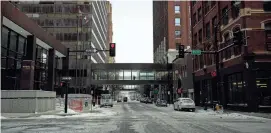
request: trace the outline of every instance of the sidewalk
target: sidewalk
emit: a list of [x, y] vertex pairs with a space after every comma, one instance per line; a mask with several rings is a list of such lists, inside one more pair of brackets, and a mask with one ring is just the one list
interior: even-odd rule
[[61, 106], [56, 107], [56, 110], [49, 111], [45, 112], [31, 113], [1, 113], [1, 119], [19, 118], [23, 118], [38, 117], [42, 115], [52, 115], [63, 116], [67, 116], [76, 115], [84, 113], [100, 113], [100, 111], [96, 109], [100, 107], [97, 105], [94, 107], [92, 107], [92, 112], [91, 109], [87, 110], [83, 110], [82, 112], [77, 112], [70, 109], [69, 108], [67, 113], [64, 113], [64, 108], [65, 107]]
[[1, 119], [10, 118], [23, 118], [36, 117], [42, 115], [46, 115], [57, 114], [61, 112], [61, 110], [53, 110], [51, 111], [44, 112], [32, 113], [1, 113]]
[[[244, 115], [250, 116], [259, 117], [270, 119], [271, 119], [271, 113], [267, 113], [253, 112], [246, 112], [236, 111], [225, 109], [222, 111], [227, 114], [234, 113], [238, 113]], [[196, 106], [196, 110], [204, 110], [204, 107]], [[208, 107], [208, 111], [210, 110], [214, 110], [212, 108]]]

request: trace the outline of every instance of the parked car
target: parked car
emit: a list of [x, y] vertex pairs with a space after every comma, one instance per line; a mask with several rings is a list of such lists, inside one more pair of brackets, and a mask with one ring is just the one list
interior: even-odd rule
[[145, 101], [146, 105], [148, 103], [153, 103], [152, 99], [148, 97], [146, 99], [146, 103]]
[[123, 99], [123, 102], [127, 102], [128, 100], [127, 96], [126, 98], [125, 96]]
[[146, 101], [146, 97], [142, 97], [140, 100], [141, 103], [145, 103]]
[[173, 106], [174, 110], [179, 110], [177, 111], [182, 110], [190, 110], [194, 112], [195, 110], [195, 102], [190, 98], [179, 98], [175, 101], [174, 102]]
[[118, 97], [117, 102], [122, 102], [122, 100], [123, 99], [119, 98]]
[[167, 101], [166, 100], [162, 100], [158, 99], [156, 102], [156, 106], [160, 106], [167, 107]]

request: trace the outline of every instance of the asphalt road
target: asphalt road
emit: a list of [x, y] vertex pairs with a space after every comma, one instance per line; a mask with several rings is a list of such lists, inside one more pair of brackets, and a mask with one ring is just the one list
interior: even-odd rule
[[135, 103], [118, 103], [112, 108], [104, 108], [118, 113], [116, 115], [95, 117], [65, 118], [28, 119], [5, 119], [1, 120], [1, 129], [2, 133], [256, 133], [254, 132], [263, 133], [271, 133], [271, 119], [265, 119], [233, 117], [229, 117], [221, 115], [209, 115], [200, 111], [192, 112], [186, 112], [174, 111], [172, 107], [157, 107], [153, 104]]

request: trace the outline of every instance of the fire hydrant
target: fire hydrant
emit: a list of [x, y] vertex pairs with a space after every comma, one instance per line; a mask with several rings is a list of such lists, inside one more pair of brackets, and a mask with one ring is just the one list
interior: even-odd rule
[[216, 111], [219, 111], [220, 109], [220, 107], [217, 103], [215, 107]]

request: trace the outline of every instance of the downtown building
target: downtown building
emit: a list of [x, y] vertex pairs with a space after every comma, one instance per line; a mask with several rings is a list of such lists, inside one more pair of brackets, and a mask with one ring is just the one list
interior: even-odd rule
[[[60, 80], [62, 75], [61, 70], [68, 70], [68, 48], [59, 41], [49, 34], [42, 28], [22, 12], [13, 4], [11, 2], [3, 1], [1, 3], [1, 80], [2, 100], [4, 104], [9, 99], [16, 93], [20, 93], [17, 97], [24, 97], [26, 96], [28, 100], [33, 96], [32, 94], [29, 98], [25, 95], [37, 91], [35, 90], [55, 91], [55, 84], [60, 84]], [[19, 91], [21, 90], [33, 90], [31, 91]], [[4, 109], [8, 109], [6, 105]], [[43, 93], [42, 91], [38, 92]], [[52, 93], [48, 92], [47, 94]]]
[[233, 1], [191, 1], [192, 35], [192, 49], [198, 49], [206, 51], [215, 51], [214, 38], [214, 28], [217, 23], [220, 22], [217, 33], [218, 49], [221, 49], [233, 43], [233, 32], [240, 30], [248, 37], [243, 44], [225, 49], [224, 51], [219, 52], [219, 75], [220, 82], [218, 83], [216, 79], [216, 64], [214, 55], [210, 54], [203, 54], [199, 56], [193, 56], [193, 73], [195, 97], [196, 105], [204, 105], [204, 103], [211, 105], [218, 102], [224, 106], [224, 108], [248, 110], [249, 111], [255, 111], [271, 105], [271, 86], [270, 81], [271, 73], [271, 55], [270, 51], [271, 35], [271, 3], [262, 1], [241, 1], [238, 6], [234, 6], [235, 2]]
[[[108, 45], [112, 40], [112, 9], [111, 5], [109, 1], [27, 1], [23, 2], [21, 1], [16, 3], [18, 8], [34, 21], [52, 36], [53, 36], [63, 44], [69, 48], [69, 74], [72, 78], [70, 85], [71, 89], [71, 93], [82, 93], [86, 92], [87, 88], [91, 87], [91, 74], [90, 69], [92, 63], [109, 63], [109, 56], [108, 52], [101, 52], [89, 54], [75, 51], [84, 51], [88, 49], [94, 48], [99, 49], [109, 49]], [[59, 83], [55, 85], [56, 88], [61, 87]]]
[[[162, 93], [168, 96], [168, 90], [172, 100], [182, 96], [181, 94], [177, 94], [177, 89], [182, 87], [178, 85], [179, 74], [174, 72], [175, 70], [179, 72], [182, 68], [187, 65], [180, 59], [176, 59], [178, 52], [179, 45], [185, 45], [186, 48], [189, 48], [190, 44], [191, 44], [190, 31], [191, 30], [190, 25], [189, 13], [190, 9], [189, 2], [185, 1], [153, 1], [153, 51], [154, 63], [163, 63], [161, 64], [173, 63], [172, 70], [174, 71], [168, 71], [168, 73], [158, 73], [157, 77], [169, 78], [172, 82], [167, 85], [169, 86], [161, 86]], [[190, 85], [187, 89], [192, 89], [193, 84], [191, 82]]]

